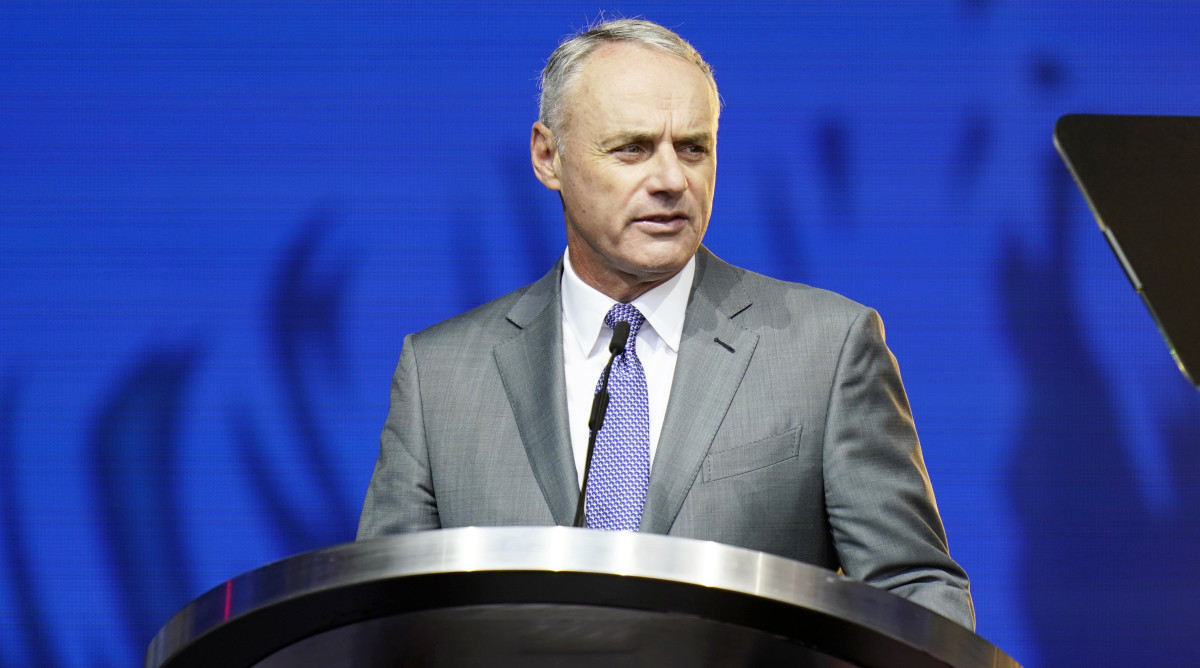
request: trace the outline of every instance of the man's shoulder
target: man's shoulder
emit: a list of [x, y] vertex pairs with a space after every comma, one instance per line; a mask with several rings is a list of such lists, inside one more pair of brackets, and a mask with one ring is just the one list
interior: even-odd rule
[[810, 317], [849, 323], [873, 309], [833, 291], [798, 282], [793, 282], [775, 278], [747, 269], [728, 264], [714, 257], [715, 261], [736, 277], [737, 285], [745, 293], [747, 302], [752, 307], [747, 309], [746, 315], [756, 312], [759, 317], [770, 317], [778, 311], [794, 313], [803, 313]]
[[769, 298], [775, 298], [784, 300], [809, 302], [830, 310], [856, 314], [868, 309], [868, 307], [834, 291], [798, 282], [793, 282], [775, 278], [744, 269], [746, 280], [754, 291]]
[[543, 310], [556, 305], [558, 297], [557, 286], [553, 280], [554, 269], [543, 278], [469, 310], [420, 330], [412, 335], [414, 342], [424, 345], [466, 345], [472, 343], [494, 342], [512, 336]]
[[422, 343], [448, 342], [485, 336], [491, 333], [498, 334], [512, 329], [511, 325], [507, 325], [506, 314], [531, 286], [527, 285], [503, 296], [427, 327], [413, 334], [413, 338]]

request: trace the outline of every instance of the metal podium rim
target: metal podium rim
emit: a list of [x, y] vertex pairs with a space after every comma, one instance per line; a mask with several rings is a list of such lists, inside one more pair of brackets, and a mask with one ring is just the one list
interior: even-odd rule
[[[609, 532], [561, 527], [470, 527], [403, 534], [327, 547], [278, 561], [238, 576], [202, 594], [175, 614], [154, 637], [146, 652], [146, 668], [163, 668], [193, 643], [200, 644], [226, 626], [254, 616], [255, 612], [287, 604], [291, 600], [354, 588], [441, 575], [521, 573], [582, 574], [643, 581], [705, 589], [709, 594], [725, 593], [804, 609], [820, 616], [837, 619], [904, 646], [915, 648], [950, 666], [1017, 666], [1016, 662], [975, 633], [912, 602], [820, 568], [773, 555], [713, 542], [630, 532]], [[297, 628], [287, 643], [326, 628]], [[654, 608], [671, 613], [671, 596], [654, 603]]]

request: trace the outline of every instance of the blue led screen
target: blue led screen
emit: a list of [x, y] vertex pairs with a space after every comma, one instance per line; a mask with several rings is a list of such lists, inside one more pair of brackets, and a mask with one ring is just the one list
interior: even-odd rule
[[1200, 660], [1200, 395], [1177, 373], [1148, 314], [1119, 268], [1050, 142], [1054, 120], [1068, 112], [1200, 114], [1200, 6], [1193, 2], [958, 2], [624, 3], [5, 3], [0, 10], [0, 497], [0, 666], [134, 666], [159, 625], [190, 599], [236, 574], [291, 554], [352, 539], [387, 407], [388, 388], [403, 336], [539, 278], [566, 246], [558, 200], [534, 179], [527, 158], [538, 70], [560, 37], [600, 14], [644, 16], [679, 30], [713, 63], [723, 99], [717, 193], [707, 246], [735, 265], [837, 291], [880, 310], [903, 373], [954, 555], [971, 575], [981, 634], [1028, 666], [1177, 665]]

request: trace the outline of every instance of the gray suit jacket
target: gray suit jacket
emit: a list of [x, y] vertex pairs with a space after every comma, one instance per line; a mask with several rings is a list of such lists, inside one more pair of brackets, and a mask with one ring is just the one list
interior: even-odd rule
[[[825, 290], [778, 281], [728, 265], [701, 247], [668, 407], [652, 468], [641, 531], [704, 539], [764, 551], [833, 569], [915, 601], [973, 629], [974, 619], [966, 574], [950, 557], [895, 359], [885, 345], [882, 322], [876, 312]], [[571, 525], [579, 490], [569, 437], [561, 340], [560, 263], [536, 283], [406, 338], [391, 390], [391, 407], [358, 529], [359, 539], [403, 531], [477, 525]], [[596, 379], [571, 379], [591, 385]]]

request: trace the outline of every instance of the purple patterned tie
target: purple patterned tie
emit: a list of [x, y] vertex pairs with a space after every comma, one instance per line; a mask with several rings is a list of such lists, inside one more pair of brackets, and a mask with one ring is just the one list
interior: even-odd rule
[[586, 494], [587, 527], [596, 529], [636, 531], [639, 527], [647, 492], [650, 466], [649, 445], [649, 406], [645, 374], [635, 348], [636, 336], [644, 320], [642, 314], [630, 304], [616, 303], [606, 316], [604, 322], [610, 328], [620, 321], [629, 322], [630, 330], [624, 353], [616, 357], [612, 366], [607, 388], [610, 396], [607, 414], [596, 440]]

